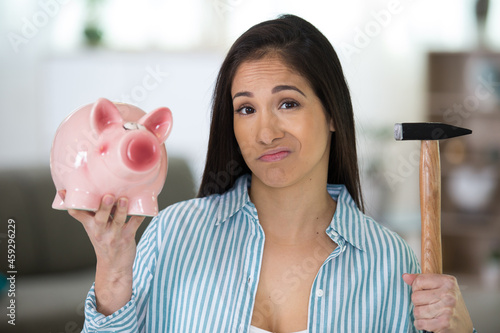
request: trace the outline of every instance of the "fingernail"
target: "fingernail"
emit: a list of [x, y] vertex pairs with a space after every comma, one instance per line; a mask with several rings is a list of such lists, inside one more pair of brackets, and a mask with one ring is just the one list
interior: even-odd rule
[[123, 198], [122, 197], [119, 201], [119, 206], [122, 207], [126, 207], [127, 203], [127, 200]]
[[107, 205], [112, 205], [114, 200], [114, 198], [112, 196], [108, 195], [106, 197], [105, 195], [104, 202]]

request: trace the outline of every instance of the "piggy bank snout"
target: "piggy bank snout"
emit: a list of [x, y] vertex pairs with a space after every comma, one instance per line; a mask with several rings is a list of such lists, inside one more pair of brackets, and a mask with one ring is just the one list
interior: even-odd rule
[[145, 133], [139, 133], [139, 134], [127, 136], [122, 145], [122, 155], [123, 161], [128, 168], [136, 172], [142, 172], [147, 171], [154, 167], [159, 162], [161, 153], [160, 146], [157, 140], [153, 135]]

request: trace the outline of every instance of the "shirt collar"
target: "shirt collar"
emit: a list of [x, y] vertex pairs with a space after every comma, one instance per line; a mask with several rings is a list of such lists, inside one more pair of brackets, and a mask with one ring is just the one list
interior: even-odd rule
[[366, 229], [365, 220], [365, 216], [359, 209], [353, 199], [344, 185], [336, 185], [328, 184], [327, 189], [330, 195], [337, 203], [336, 210], [329, 226], [326, 231], [329, 236], [337, 243], [338, 243], [337, 239], [340, 237], [360, 250], [365, 251]]
[[[255, 206], [251, 203], [250, 198], [248, 192], [248, 188], [250, 185], [251, 176], [248, 173], [239, 177], [232, 188], [224, 193], [219, 197], [219, 203], [216, 216], [216, 226], [224, 222], [248, 204], [255, 209]], [[255, 210], [255, 219], [257, 216]]]
[[[327, 189], [330, 195], [337, 203], [336, 211], [329, 226], [326, 231], [330, 238], [337, 243], [339, 242], [339, 237], [346, 241], [357, 248], [364, 251], [365, 235], [366, 230], [364, 221], [365, 219], [364, 215], [359, 209], [344, 185], [334, 185], [328, 184]], [[250, 200], [248, 189], [250, 185], [251, 177], [248, 173], [239, 177], [232, 188], [218, 197], [219, 203], [216, 216], [216, 225], [222, 224], [240, 210], [246, 210], [252, 217], [257, 218], [257, 213], [254, 205]]]

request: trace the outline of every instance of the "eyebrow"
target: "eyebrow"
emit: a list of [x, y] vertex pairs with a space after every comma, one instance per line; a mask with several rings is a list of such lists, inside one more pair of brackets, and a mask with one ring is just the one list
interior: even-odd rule
[[286, 90], [293, 90], [298, 92], [305, 97], [307, 96], [301, 91], [301, 90], [294, 86], [288, 85], [280, 85], [273, 88], [272, 91], [273, 94], [276, 93]]
[[[289, 90], [293, 90], [298, 92], [305, 97], [307, 97], [301, 90], [294, 86], [288, 85], [279, 85], [275, 87], [270, 91], [274, 94], [282, 91]], [[250, 92], [246, 91], [242, 91], [235, 94], [232, 100], [234, 101], [235, 98], [244, 96], [245, 97], [254, 97], [254, 94]]]
[[252, 97], [254, 96], [253, 93], [246, 91], [242, 91], [244, 92], [239, 92], [235, 94], [232, 100], [234, 101], [235, 98], [243, 96], [248, 97]]

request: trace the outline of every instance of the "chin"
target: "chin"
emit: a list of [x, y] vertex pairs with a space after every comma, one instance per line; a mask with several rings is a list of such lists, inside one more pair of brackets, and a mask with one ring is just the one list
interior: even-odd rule
[[276, 188], [281, 188], [285, 187], [294, 183], [294, 177], [288, 172], [282, 168], [271, 168], [257, 173], [253, 173], [253, 177], [255, 177], [266, 186]]

